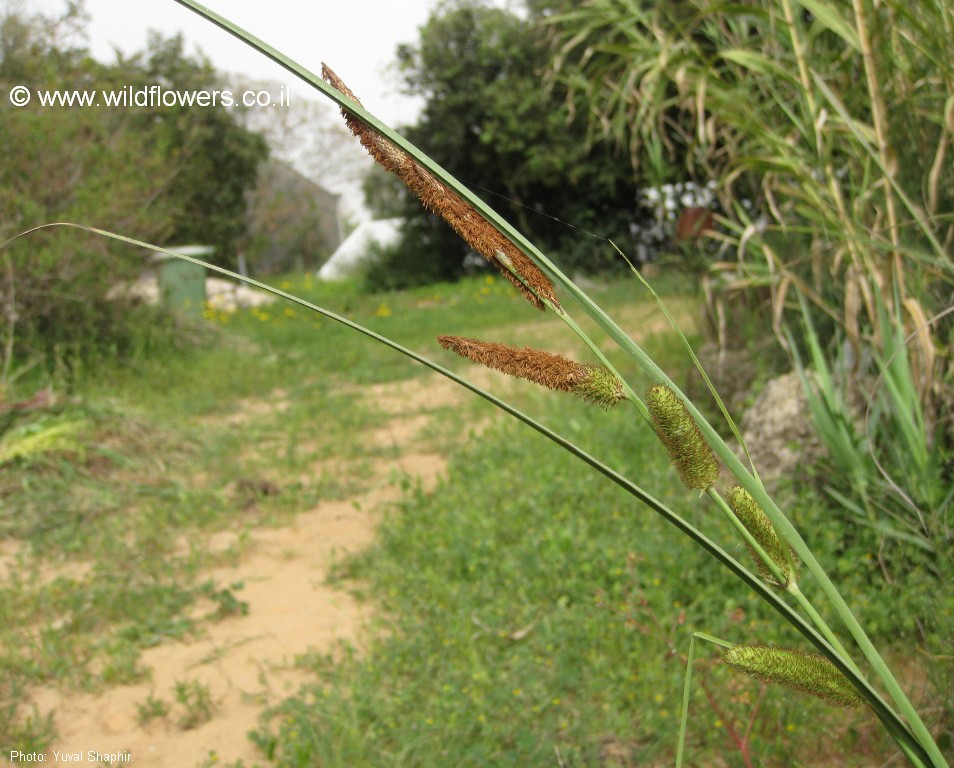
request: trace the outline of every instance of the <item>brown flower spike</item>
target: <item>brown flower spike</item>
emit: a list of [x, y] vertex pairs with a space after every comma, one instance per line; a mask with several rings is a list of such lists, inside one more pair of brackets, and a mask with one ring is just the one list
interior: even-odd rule
[[578, 363], [558, 355], [527, 347], [520, 348], [468, 338], [452, 336], [441, 336], [437, 338], [441, 346], [475, 362], [516, 377], [528, 380], [553, 390], [569, 392], [588, 402], [607, 408], [614, 406], [625, 397], [622, 384], [612, 372], [603, 366]]
[[[560, 306], [553, 285], [543, 272], [517, 247], [465, 201], [406, 153], [343, 108], [341, 111], [349, 128], [377, 163], [400, 179], [421, 201], [425, 208], [441, 216], [468, 245], [486, 258], [537, 308], [543, 310], [547, 301], [556, 307]], [[360, 101], [329, 67], [323, 63], [322, 76], [333, 87], [360, 105]], [[511, 264], [516, 276], [504, 263]]]

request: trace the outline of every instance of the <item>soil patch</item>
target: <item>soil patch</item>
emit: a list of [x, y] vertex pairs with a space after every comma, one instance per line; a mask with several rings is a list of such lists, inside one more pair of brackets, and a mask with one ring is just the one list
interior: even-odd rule
[[[75, 753], [128, 754], [136, 765], [162, 768], [197, 765], [214, 753], [224, 762], [241, 760], [250, 765], [261, 757], [247, 737], [265, 707], [277, 703], [310, 679], [308, 673], [295, 667], [295, 657], [310, 652], [331, 653], [341, 640], [360, 646], [362, 630], [370, 618], [369, 610], [347, 593], [326, 584], [329, 570], [337, 560], [371, 544], [379, 508], [400, 498], [402, 483], [395, 480], [408, 477], [427, 491], [433, 488], [446, 469], [445, 459], [423, 437], [436, 411], [459, 404], [469, 393], [437, 374], [406, 381], [362, 387], [361, 396], [381, 413], [379, 424], [368, 441], [368, 456], [360, 460], [372, 467], [361, 493], [344, 500], [327, 501], [297, 515], [290, 525], [280, 528], [256, 528], [247, 533], [249, 542], [235, 566], [212, 568], [202, 578], [211, 578], [222, 587], [241, 583], [234, 596], [248, 604], [247, 615], [229, 617], [207, 627], [201, 637], [182, 643], [167, 643], [142, 653], [139, 665], [150, 672], [148, 681], [92, 694], [47, 687], [33, 692], [32, 698], [42, 712], [54, 712], [59, 736], [45, 755], [53, 763], [53, 751]], [[176, 700], [176, 685], [195, 683], [209, 694], [206, 716], [186, 727], [188, 708]], [[271, 417], [288, 402], [278, 392], [268, 411], [246, 403], [238, 424]], [[210, 552], [222, 551], [237, 543], [237, 533], [220, 530], [204, 542]], [[168, 714], [143, 721], [140, 713], [150, 699], [166, 703]], [[354, 462], [333, 460], [336, 470], [347, 472]], [[237, 423], [226, 417], [220, 423]]]

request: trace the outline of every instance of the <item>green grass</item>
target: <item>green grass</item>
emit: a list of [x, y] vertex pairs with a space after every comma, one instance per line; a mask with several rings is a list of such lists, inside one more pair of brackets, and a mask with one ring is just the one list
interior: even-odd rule
[[[431, 494], [409, 485], [402, 501], [387, 511], [373, 549], [338, 566], [334, 579], [368, 599], [381, 623], [368, 648], [303, 658], [316, 680], [265, 717], [254, 738], [274, 764], [343, 766], [520, 765], [592, 765], [669, 764], [674, 749], [685, 657], [691, 632], [701, 629], [735, 641], [798, 642], [790, 632], [782, 634], [762, 603], [644, 508], [528, 429], [498, 419], [476, 440], [470, 426], [494, 413], [475, 397], [437, 412], [428, 436], [450, 459], [450, 476]], [[363, 487], [362, 465], [388, 453], [362, 439], [383, 417], [364, 386], [415, 377], [422, 369], [352, 333], [281, 304], [209, 319], [217, 330], [210, 345], [98, 371], [58, 410], [87, 423], [83, 452], [49, 455], [0, 469], [4, 506], [0, 535], [20, 553], [0, 596], [0, 743], [27, 751], [48, 744], [55, 721], [24, 703], [32, 685], [52, 684], [92, 690], [142, 679], [138, 655], [146, 647], [201, 631], [203, 624], [244, 610], [240, 584], [215, 584], [202, 575], [207, 567], [239, 557], [247, 536], [215, 556], [202, 545], [204, 532], [283, 523], [321, 499], [349, 497]], [[769, 690], [729, 674], [710, 656], [697, 666], [689, 730], [692, 759], [740, 764], [727, 729], [745, 729], [753, 707], [758, 713], [750, 738], [760, 765], [811, 763], [843, 750], [853, 752], [844, 765], [862, 765], [891, 752], [872, 719], [828, 710], [818, 702]], [[433, 337], [446, 332], [562, 350], [580, 347], [553, 318], [532, 314], [501, 280], [478, 277], [454, 285], [372, 296], [292, 277], [275, 282], [466, 372], [468, 364], [439, 350]], [[710, 534], [723, 535], [722, 525], [677, 484], [664, 450], [624, 405], [609, 414], [527, 385], [507, 390], [520, 406], [634, 479]], [[876, 617], [890, 609], [868, 599], [877, 564], [856, 567], [864, 547], [847, 551], [822, 511], [808, 507], [796, 518], [813, 526], [812, 539], [848, 580], [852, 604]], [[593, 291], [600, 304], [641, 321], [655, 313], [633, 280], [622, 280]], [[648, 337], [645, 348], [679, 379], [688, 375], [688, 364], [668, 333]], [[317, 462], [346, 458], [358, 469], [347, 480], [312, 472]], [[203, 617], [191, 615], [198, 600], [212, 607]], [[261, 483], [273, 483], [279, 494], [260, 494]], [[878, 625], [890, 633], [897, 615]], [[611, 354], [629, 376], [625, 358]]]
[[215, 707], [208, 687], [197, 680], [188, 681], [180, 680], [175, 683], [175, 700], [182, 710], [182, 714], [178, 717], [178, 726], [184, 730], [194, 729], [211, 719], [215, 711]]
[[[51, 418], [81, 422], [83, 431], [71, 437], [77, 448], [13, 460], [0, 467], [0, 542], [4, 542], [7, 577], [0, 585], [0, 744], [26, 751], [49, 743], [48, 713], [32, 713], [23, 692], [43, 683], [90, 689], [137, 681], [149, 672], [136, 664], [141, 649], [200, 631], [202, 624], [241, 609], [241, 586], [213, 584], [202, 577], [203, 570], [239, 556], [244, 542], [214, 556], [204, 549], [202, 534], [228, 527], [239, 532], [264, 523], [281, 524], [323, 499], [349, 497], [366, 482], [361, 465], [387, 449], [370, 449], [361, 438], [381, 420], [375, 404], [361, 399], [361, 385], [414, 377], [423, 370], [326, 320], [317, 320], [279, 301], [261, 309], [208, 318], [203, 345], [87, 372], [53, 410]], [[516, 320], [527, 321], [522, 302], [500, 279], [483, 277], [411, 292], [368, 296], [349, 285], [327, 286], [294, 276], [276, 282], [422, 350], [440, 353], [433, 337], [448, 330], [472, 334]], [[315, 464], [331, 458], [354, 460], [356, 470], [344, 477], [314, 473]], [[6, 415], [5, 432], [30, 423], [36, 417]], [[195, 618], [190, 611], [200, 599], [212, 600], [209, 616]], [[448, 446], [454, 441], [437, 428], [434, 439]], [[265, 482], [280, 492], [264, 495], [256, 491]]]
[[[276, 765], [371, 766], [554, 766], [557, 750], [569, 766], [672, 764], [685, 660], [690, 634], [699, 628], [737, 641], [796, 642], [790, 631], [782, 631], [754, 595], [733, 584], [712, 561], [634, 501], [522, 426], [502, 424], [455, 456], [448, 479], [433, 494], [410, 494], [383, 521], [375, 548], [343, 564], [336, 574], [344, 585], [356, 583], [384, 617], [379, 637], [366, 652], [301, 660], [318, 673], [318, 682], [265, 717], [256, 739]], [[633, 429], [630, 413], [605, 414], [546, 396], [535, 404], [550, 423], [560, 423], [570, 436], [611, 461], [704, 529], [718, 533], [720, 521], [704, 519], [692, 495], [676, 487], [667, 457], [648, 430]], [[873, 743], [843, 765], [868, 765], [871, 750], [890, 749], [861, 717], [835, 712], [812, 700], [771, 690], [761, 702], [752, 740], [768, 765], [789, 764], [817, 753], [823, 757], [851, 742], [857, 730]], [[696, 686], [689, 733], [696, 758], [706, 764], [727, 751], [726, 719], [743, 729], [760, 689], [712, 664], [712, 656], [700, 676], [722, 705], [716, 712]], [[843, 737], [835, 744], [815, 743], [820, 720]]]

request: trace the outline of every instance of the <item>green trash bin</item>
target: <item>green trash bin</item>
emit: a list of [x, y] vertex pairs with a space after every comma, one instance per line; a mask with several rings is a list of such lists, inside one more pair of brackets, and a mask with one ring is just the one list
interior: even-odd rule
[[[206, 268], [163, 253], [156, 256], [160, 299], [165, 306], [193, 313], [201, 313], [206, 299], [205, 281], [206, 277]], [[167, 249], [172, 252], [207, 260], [215, 250], [212, 246], [193, 245]]]

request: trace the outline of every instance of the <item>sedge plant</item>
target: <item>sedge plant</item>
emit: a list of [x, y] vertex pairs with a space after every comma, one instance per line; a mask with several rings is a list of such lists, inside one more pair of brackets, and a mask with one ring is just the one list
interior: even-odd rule
[[[765, 490], [755, 471], [746, 466], [676, 383], [596, 303], [537, 248], [443, 168], [364, 109], [340, 78], [326, 66], [321, 78], [231, 22], [192, 0], [175, 0], [267, 56], [338, 104], [350, 128], [376, 161], [403, 181], [428, 209], [442, 216], [469, 245], [503, 273], [535, 309], [553, 314], [584, 342], [596, 360], [585, 364], [531, 348], [514, 348], [492, 342], [447, 335], [438, 339], [441, 346], [471, 360], [576, 396], [602, 407], [633, 407], [638, 429], [653, 429], [668, 452], [681, 480], [725, 516], [733, 533], [747, 545], [753, 561], [751, 569], [731, 556], [727, 550], [639, 486], [565, 438], [489, 392], [469, 382], [438, 363], [356, 323], [285, 292], [179, 254], [175, 255], [271, 292], [366, 335], [462, 385], [550, 439], [631, 494], [708, 552], [795, 628], [814, 649], [765, 647], [757, 642], [735, 642], [710, 638], [724, 649], [725, 663], [756, 678], [815, 695], [837, 706], [868, 706], [913, 765], [936, 768], [949, 766], [929, 730], [808, 544]], [[580, 310], [635, 363], [653, 385], [642, 396], [609, 360], [598, 341], [585, 332], [573, 315]], [[165, 253], [161, 248], [88, 226], [66, 225]], [[811, 574], [819, 594], [806, 595], [799, 587], [799, 573]], [[724, 467], [734, 479], [731, 490], [720, 491], [719, 476]], [[831, 626], [821, 611], [833, 610], [841, 626]]]

